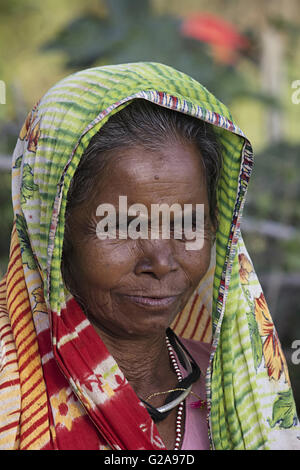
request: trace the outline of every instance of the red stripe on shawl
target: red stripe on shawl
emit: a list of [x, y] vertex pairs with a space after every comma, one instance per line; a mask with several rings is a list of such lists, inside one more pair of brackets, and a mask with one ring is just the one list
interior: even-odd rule
[[[15, 336], [16, 342], [18, 337], [21, 333], [22, 333], [25, 328], [31, 323], [32, 319], [30, 317], [27, 322], [22, 326]], [[27, 340], [30, 336], [30, 335], [35, 334], [35, 330], [31, 329], [28, 334], [18, 343], [18, 350], [20, 349], [23, 342]]]
[[[11, 279], [9, 281], [8, 279], [9, 275], [11, 275], [12, 270], [16, 267], [15, 266], [16, 261], [20, 259], [21, 261], [21, 254], [19, 251], [13, 260], [11, 257], [10, 259], [7, 272], [7, 284], [9, 284]], [[20, 248], [18, 244], [15, 248], [15, 249]], [[18, 269], [22, 268], [22, 261], [21, 264]], [[13, 276], [13, 275], [11, 276], [12, 278]]]
[[[39, 351], [37, 350], [29, 356], [31, 357], [25, 361], [19, 369], [20, 372], [22, 372], [25, 367], [27, 367], [29, 360], [31, 361], [37, 356], [39, 356]], [[20, 360], [24, 354], [26, 354], [31, 347], [36, 343], [36, 339], [34, 338], [29, 345], [25, 347], [23, 351], [19, 352], [18, 350], [18, 354], [19, 362]], [[22, 380], [21, 383], [24, 384], [26, 383], [33, 374], [33, 373], [37, 371], [40, 367], [38, 364], [32, 371], [30, 374], [26, 376], [26, 380]]]
[[15, 379], [13, 380], [8, 380], [4, 382], [0, 385], [0, 389], [5, 389], [6, 387], [10, 387], [14, 385], [16, 385], [20, 383], [20, 380], [19, 379]]
[[205, 309], [204, 304], [201, 309], [195, 325], [192, 332], [190, 336], [190, 337], [192, 340], [197, 330], [199, 324], [203, 315], [204, 309]]
[[15, 414], [18, 414], [18, 416], [21, 411], [21, 409], [18, 409], [13, 411], [9, 414], [12, 416]]
[[173, 96], [172, 99], [172, 105], [171, 105], [173, 109], [177, 109], [178, 99], [177, 97]]
[[8, 324], [3, 325], [0, 329], [0, 333], [3, 329], [7, 328], [10, 328], [10, 325]]
[[[44, 392], [43, 390], [37, 397], [36, 395], [33, 401], [32, 401], [23, 408], [22, 409], [23, 412], [28, 410], [32, 405], [33, 402], [39, 399], [43, 396]], [[37, 413], [41, 411], [41, 408], [37, 408], [35, 412], [31, 413], [26, 420], [22, 421], [22, 425], [26, 423], [31, 420], [32, 417]], [[37, 382], [36, 382], [34, 386], [39, 385], [37, 384], [41, 381]]]
[[200, 339], [202, 341], [204, 339], [208, 328], [211, 323], [211, 317], [208, 317], [208, 319], [205, 327]]
[[188, 316], [185, 324], [179, 335], [179, 336], [183, 336], [184, 333], [188, 325], [196, 303], [200, 295], [196, 294], [194, 300], [190, 309], [189, 314]]
[[[26, 384], [27, 381], [31, 379], [31, 378], [39, 368], [38, 364], [34, 369], [33, 368], [28, 376], [26, 376], [26, 379], [21, 379], [21, 383], [22, 385]], [[22, 395], [22, 397], [26, 397], [30, 391], [31, 390], [39, 384], [42, 380], [41, 376], [31, 387], [27, 392]]]
[[0, 339], [3, 340], [5, 337], [6, 336], [11, 334], [11, 330], [9, 328], [9, 330], [1, 335]]
[[19, 425], [19, 420], [17, 420], [13, 422], [2, 427], [0, 427], [0, 432], [6, 431]]
[[[9, 282], [8, 278], [10, 274], [12, 278], [13, 276], [11, 274], [13, 270], [16, 266], [16, 262], [19, 260], [21, 260], [21, 268], [22, 266], [21, 253], [20, 251], [14, 256], [16, 257], [12, 258], [10, 256], [7, 272], [7, 277], [6, 284], [9, 284], [10, 280]], [[14, 250], [15, 252], [18, 247], [20, 249], [19, 245], [16, 245], [16, 246]]]
[[[5, 342], [5, 346], [11, 345], [11, 344], [15, 346], [15, 342], [13, 339]], [[5, 352], [5, 356], [11, 353], [11, 351], [10, 351], [6, 353]], [[0, 339], [2, 339], [1, 337]]]
[[173, 328], [175, 331], [180, 320], [182, 315], [182, 310], [178, 315], [175, 323], [173, 327]]
[[[11, 350], [6, 352], [4, 356], [4, 358], [6, 358], [10, 355], [12, 354], [16, 354], [16, 350], [15, 349], [11, 349]], [[6, 343], [5, 342], [5, 347], [10, 344], [15, 342], [11, 341]], [[7, 362], [3, 365], [5, 366], [9, 363]]]
[[[14, 360], [8, 361], [6, 362], [4, 366], [6, 367], [13, 364], [18, 364], [18, 363], [17, 359], [12, 359]], [[15, 350], [10, 350], [12, 351], [7, 352], [5, 356], [6, 357], [11, 354], [14, 354], [15, 352]]]
[[15, 307], [11, 313], [12, 320], [15, 314], [17, 315], [15, 319], [12, 323], [12, 328], [14, 331], [17, 325], [27, 313], [31, 311], [31, 309], [30, 305], [25, 308], [24, 310], [19, 313], [16, 313], [17, 309], [19, 309], [24, 302], [25, 304], [28, 300], [29, 299], [25, 299], [21, 302]]
[[[39, 357], [39, 351], [37, 350], [29, 356], [25, 362], [20, 366], [19, 371], [21, 373], [35, 357]], [[26, 347], [22, 354], [24, 354], [27, 348]], [[26, 381], [25, 381], [21, 383], [26, 383], [28, 377], [27, 377]], [[37, 370], [39, 367], [40, 366], [37, 366]]]
[[[16, 287], [17, 285], [23, 281], [24, 281], [24, 279], [21, 275], [21, 277], [14, 281], [13, 285], [10, 285], [10, 282], [9, 284], [9, 288], [7, 292], [7, 299], [9, 299], [9, 302], [8, 309], [10, 309], [12, 303], [15, 299], [15, 297], [12, 299], [10, 299], [10, 297], [13, 291]], [[14, 277], [17, 272], [18, 271], [22, 270], [22, 266], [20, 266], [16, 271], [12, 277]], [[16, 297], [16, 294], [15, 295]]]
[[[37, 420], [34, 424], [23, 433], [21, 433], [21, 442], [28, 436], [35, 431], [35, 429], [39, 427], [44, 423], [48, 421], [48, 413], [45, 413], [42, 417]], [[46, 428], [45, 428], [36, 436], [23, 447], [21, 449], [25, 450], [28, 448], [44, 434], [49, 432], [48, 424], [46, 424]]]
[[157, 96], [159, 97], [159, 104], [162, 104], [164, 99], [165, 94], [162, 92], [157, 92]]
[[[10, 252], [9, 259], [11, 260], [16, 250], [20, 247], [19, 242], [19, 240], [17, 244], [16, 242], [13, 248]], [[13, 237], [14, 231], [13, 231], [11, 239], [13, 239]], [[11, 264], [11, 263], [12, 262], [8, 263]], [[14, 226], [15, 228], [15, 225]]]
[[[27, 288], [26, 287], [22, 287], [19, 291], [17, 291], [12, 299], [10, 299], [8, 307], [9, 310], [11, 306], [14, 301], [16, 300], [17, 296], [18, 296], [25, 291], [27, 291]], [[21, 278], [20, 277], [19, 281], [16, 282], [16, 285], [20, 283], [20, 282], [24, 280]], [[8, 299], [10, 295], [11, 294], [9, 294]], [[15, 288], [15, 286], [12, 287]]]

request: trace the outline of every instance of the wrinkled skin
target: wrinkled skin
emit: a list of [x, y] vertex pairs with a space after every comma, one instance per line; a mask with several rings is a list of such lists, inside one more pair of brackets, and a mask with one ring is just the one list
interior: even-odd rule
[[[120, 149], [113, 152], [105, 170], [100, 176], [92, 199], [72, 211], [67, 236], [72, 247], [68, 254], [68, 269], [65, 275], [70, 290], [75, 295], [100, 336], [138, 395], [144, 399], [153, 392], [171, 389], [176, 382], [176, 376], [171, 368], [165, 343], [165, 330], [184, 306], [206, 272], [210, 262], [213, 229], [209, 214], [209, 209], [203, 164], [197, 149], [189, 143], [173, 142], [155, 152], [140, 147]], [[205, 240], [202, 250], [187, 250], [184, 241], [175, 239], [99, 240], [96, 234], [96, 226], [99, 221], [95, 211], [100, 203], [109, 203], [118, 208], [119, 195], [127, 195], [129, 205], [142, 202], [151, 213], [151, 204], [172, 203], [187, 204], [205, 204]], [[157, 427], [167, 447], [172, 448], [175, 437], [176, 409]], [[173, 301], [163, 308], [146, 307], [135, 302], [125, 295], [156, 297], [161, 296], [175, 296]], [[166, 396], [161, 396], [150, 402], [155, 406], [161, 406]]]

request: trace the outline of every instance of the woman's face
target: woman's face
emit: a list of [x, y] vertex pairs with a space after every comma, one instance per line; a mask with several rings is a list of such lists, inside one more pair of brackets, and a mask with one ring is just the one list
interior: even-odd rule
[[[127, 337], [156, 334], [165, 330], [183, 308], [209, 267], [211, 252], [212, 225], [209, 215], [209, 209], [203, 164], [200, 156], [194, 145], [175, 142], [157, 151], [146, 150], [141, 147], [118, 149], [114, 151], [104, 171], [100, 176], [92, 199], [74, 209], [71, 214], [68, 235], [72, 248], [66, 262], [71, 263], [69, 287], [81, 304], [91, 320], [100, 330], [115, 337]], [[96, 215], [97, 206], [104, 203], [113, 204], [118, 215], [119, 195], [127, 196], [127, 206], [137, 203], [144, 204], [151, 215], [151, 204], [180, 204], [183, 210], [185, 204], [192, 204], [194, 209], [197, 204], [204, 204], [205, 227], [204, 244], [201, 250], [187, 250], [183, 239], [149, 239], [112, 239], [100, 240], [96, 233], [96, 227], [101, 218]]]

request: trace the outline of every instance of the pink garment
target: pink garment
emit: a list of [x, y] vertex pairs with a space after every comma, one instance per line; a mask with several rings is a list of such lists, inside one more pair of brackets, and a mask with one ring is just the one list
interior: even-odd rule
[[[209, 450], [210, 448], [208, 434], [207, 413], [207, 409], [206, 407], [202, 409], [192, 407], [191, 404], [197, 402], [199, 399], [191, 393], [187, 397], [185, 404], [186, 408], [185, 421], [185, 431], [181, 450]], [[206, 401], [206, 395], [205, 378], [207, 369], [209, 364], [210, 344], [197, 341], [180, 338], [182, 342], [200, 368], [201, 372], [200, 379], [192, 386], [192, 391], [198, 395], [201, 399]], [[178, 363], [180, 367], [179, 360]]]

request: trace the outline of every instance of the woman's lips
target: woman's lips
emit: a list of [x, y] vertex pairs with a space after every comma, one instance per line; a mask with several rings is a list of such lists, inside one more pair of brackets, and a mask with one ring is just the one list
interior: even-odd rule
[[164, 308], [167, 307], [173, 303], [178, 299], [178, 295], [165, 297], [158, 298], [154, 297], [139, 296], [129, 295], [124, 295], [124, 297], [128, 299], [130, 301], [143, 306], [146, 307], [156, 307], [156, 308], [160, 307]]

